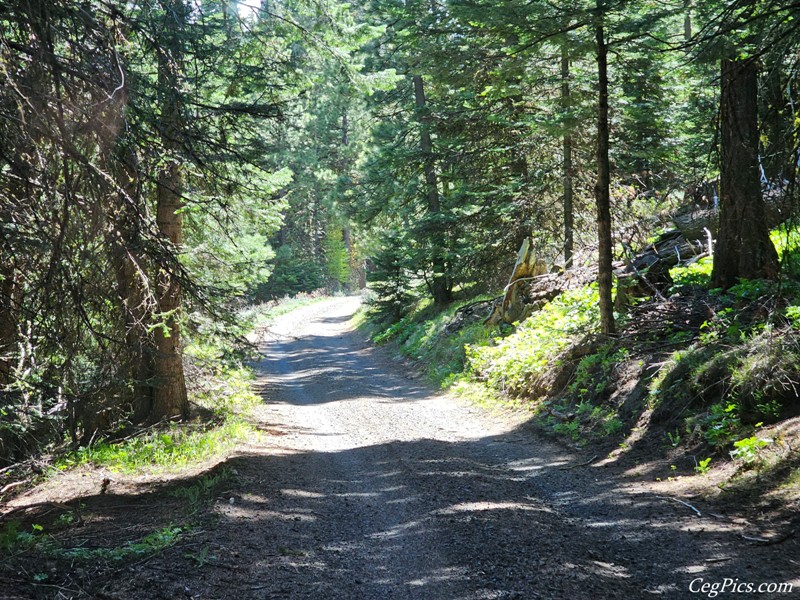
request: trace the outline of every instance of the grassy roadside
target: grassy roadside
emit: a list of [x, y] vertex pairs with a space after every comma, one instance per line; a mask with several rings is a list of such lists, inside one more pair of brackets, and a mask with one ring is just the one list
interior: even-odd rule
[[[15, 576], [20, 585], [42, 590], [60, 581], [61, 570], [67, 574], [77, 566], [82, 571], [102, 578], [129, 561], [138, 561], [166, 550], [192, 537], [194, 531], [208, 525], [209, 507], [237, 474], [225, 465], [239, 444], [256, 440], [265, 433], [259, 429], [255, 412], [261, 399], [253, 392], [254, 371], [247, 364], [252, 355], [223, 335], [217, 335], [211, 324], [189, 339], [184, 355], [192, 417], [189, 421], [159, 423], [121, 439], [102, 439], [52, 458], [40, 474], [12, 491], [30, 490], [31, 500], [0, 507], [0, 552], [9, 559], [6, 566], [13, 571], [29, 574], [24, 577]], [[242, 314], [242, 336], [273, 321], [276, 317], [321, 299], [316, 296], [308, 296], [250, 308]], [[42, 563], [56, 565], [58, 572], [34, 567]]]
[[458, 322], [457, 310], [473, 301], [464, 299], [440, 312], [420, 304], [396, 324], [382, 325], [367, 314], [365, 328], [376, 343], [391, 343], [403, 355], [418, 362], [431, 381], [481, 404], [510, 405], [529, 410], [539, 427], [575, 445], [590, 446], [612, 458], [636, 461], [659, 460], [669, 466], [655, 476], [666, 480], [678, 477], [706, 478], [715, 493], [786, 505], [800, 497], [800, 455], [796, 450], [800, 436], [800, 285], [795, 282], [792, 266], [796, 233], [773, 232], [787, 276], [782, 282], [744, 281], [726, 292], [708, 289], [711, 260], [672, 270], [674, 285], [665, 298], [640, 302], [618, 316], [621, 334], [612, 340], [598, 336], [597, 293], [593, 285], [563, 294], [513, 328], [486, 329], [479, 318]]
[[[187, 389], [195, 418], [185, 423], [162, 423], [123, 440], [99, 441], [89, 446], [79, 448], [57, 458], [52, 466], [59, 471], [87, 465], [125, 474], [172, 473], [203, 461], [220, 460], [230, 454], [240, 442], [257, 437], [261, 434], [252, 424], [252, 412], [260, 400], [252, 389], [254, 373], [247, 364], [248, 354], [233, 345], [230, 339], [215, 333], [209, 323], [199, 334], [190, 338], [185, 350]], [[241, 337], [268, 325], [282, 315], [326, 298], [318, 294], [304, 294], [279, 301], [250, 306], [240, 312]]]

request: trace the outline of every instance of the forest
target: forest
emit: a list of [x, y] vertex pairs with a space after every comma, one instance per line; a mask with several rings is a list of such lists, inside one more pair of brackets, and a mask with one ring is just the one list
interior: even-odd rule
[[[783, 512], [800, 498], [800, 457], [796, 449], [800, 408], [800, 189], [800, 4], [783, 0], [362, 0], [0, 0], [0, 500], [5, 502], [54, 471], [113, 464], [122, 469], [168, 462], [185, 466], [257, 435], [248, 414], [259, 401], [252, 368], [261, 336], [281, 311], [328, 297], [361, 295], [358, 323], [363, 335], [423, 370], [426, 381], [477, 403], [523, 408], [546, 434], [570, 444], [623, 455], [638, 445], [647, 456], [668, 456], [676, 473], [703, 476], [718, 465], [736, 499]], [[13, 548], [22, 535], [0, 527], [0, 550]]]

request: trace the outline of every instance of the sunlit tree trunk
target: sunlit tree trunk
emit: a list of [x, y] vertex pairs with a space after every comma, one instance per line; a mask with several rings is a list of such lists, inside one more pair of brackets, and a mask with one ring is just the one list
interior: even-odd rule
[[720, 129], [721, 137], [720, 190], [720, 220], [712, 276], [712, 286], [726, 289], [736, 284], [739, 278], [775, 278], [778, 273], [778, 260], [776, 251], [770, 239], [761, 189], [758, 159], [759, 141], [757, 114], [757, 84], [758, 67], [755, 59], [723, 59], [721, 67]]
[[[182, 58], [182, 26], [186, 18], [187, 8], [182, 0], [172, 0], [162, 4], [165, 10], [163, 42], [159, 63], [159, 84], [162, 144], [167, 154], [157, 176], [157, 226], [162, 236], [176, 251], [180, 249], [183, 241], [181, 210], [183, 206], [183, 169], [177, 156], [181, 149], [180, 73]], [[188, 404], [181, 353], [181, 286], [178, 278], [172, 269], [162, 265], [157, 278], [159, 319], [163, 321], [163, 326], [155, 328], [154, 383], [150, 420], [154, 421], [165, 418], [186, 417], [188, 413]]]
[[613, 311], [612, 292], [613, 283], [612, 274], [612, 246], [610, 200], [609, 124], [608, 119], [608, 49], [605, 37], [603, 18], [604, 6], [602, 0], [597, 1], [598, 14], [595, 27], [598, 74], [597, 154], [597, 179], [595, 187], [597, 218], [599, 263], [598, 268], [599, 302], [602, 332], [607, 335], [615, 334], [615, 324]]

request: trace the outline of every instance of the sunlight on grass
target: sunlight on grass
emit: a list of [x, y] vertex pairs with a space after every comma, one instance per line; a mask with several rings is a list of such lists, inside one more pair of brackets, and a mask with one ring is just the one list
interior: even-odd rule
[[63, 470], [86, 464], [105, 467], [123, 473], [178, 471], [195, 463], [223, 457], [232, 453], [237, 444], [261, 435], [248, 418], [261, 399], [252, 391], [253, 371], [234, 359], [223, 360], [223, 349], [213, 341], [196, 339], [190, 343], [186, 350], [193, 376], [188, 388], [191, 403], [214, 417], [210, 422], [171, 423], [144, 434], [117, 442], [101, 441], [87, 447], [81, 447], [59, 459], [55, 464], [56, 469]]
[[99, 443], [86, 448], [81, 448], [56, 462], [56, 468], [62, 470], [84, 464], [106, 467], [111, 470], [126, 473], [156, 472], [182, 469], [195, 463], [224, 456], [232, 452], [238, 443], [250, 438], [258, 433], [253, 426], [241, 418], [229, 417], [221, 425], [211, 426], [206, 430], [192, 431], [176, 424], [167, 431], [147, 435], [118, 443]]
[[683, 266], [677, 266], [670, 269], [670, 276], [672, 277], [675, 287], [692, 284], [706, 286], [710, 283], [713, 264], [713, 258], [707, 256], [692, 264]]

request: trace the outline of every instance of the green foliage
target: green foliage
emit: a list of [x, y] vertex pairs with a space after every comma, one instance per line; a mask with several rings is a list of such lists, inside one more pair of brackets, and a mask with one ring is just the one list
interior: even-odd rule
[[788, 306], [785, 310], [785, 314], [791, 325], [795, 329], [800, 329], [800, 306], [796, 305], [791, 305], [793, 306]]
[[412, 289], [412, 274], [409, 259], [403, 252], [403, 235], [399, 233], [389, 235], [373, 258], [374, 267], [368, 275], [369, 287], [375, 294], [375, 298], [372, 304], [379, 319], [394, 323], [401, 320], [411, 308], [415, 299]]
[[31, 532], [21, 531], [21, 522], [12, 520], [5, 523], [0, 530], [0, 550], [5, 554], [10, 554], [24, 551], [34, 546], [37, 542], [38, 538], [36, 535], [36, 527], [33, 528]]
[[759, 451], [771, 444], [773, 440], [755, 436], [751, 436], [734, 442], [734, 449], [730, 453], [731, 457], [736, 460], [741, 460], [744, 464], [749, 465], [756, 463], [759, 459]]
[[122, 546], [107, 548], [82, 548], [84, 547], [53, 549], [49, 552], [53, 555], [79, 561], [89, 561], [104, 560], [117, 561], [146, 556], [163, 550], [175, 544], [186, 531], [184, 527], [168, 526], [149, 534], [136, 542], [131, 541]]
[[[585, 288], [566, 292], [547, 304], [517, 327], [516, 331], [504, 339], [496, 339], [494, 344], [470, 346], [467, 351], [469, 366], [473, 375], [483, 381], [492, 388], [513, 396], [535, 392], [536, 382], [551, 365], [558, 355], [579, 337], [595, 330], [598, 325], [599, 313], [597, 308], [598, 294], [596, 286], [592, 285]], [[539, 396], [545, 390], [541, 390], [533, 396]]]
[[583, 402], [593, 403], [602, 398], [611, 382], [613, 371], [620, 363], [624, 363], [628, 357], [628, 351], [625, 347], [617, 348], [614, 343], [610, 343], [603, 346], [596, 352], [582, 358], [578, 364], [573, 380], [568, 389], [571, 396]]
[[290, 244], [284, 244], [278, 248], [274, 260], [273, 270], [268, 280], [258, 285], [254, 292], [254, 297], [259, 301], [273, 300], [302, 293], [308, 293], [321, 288], [325, 286], [325, 277], [323, 268], [313, 256], [309, 256], [297, 251]]
[[796, 279], [800, 277], [800, 227], [792, 219], [790, 221], [771, 231], [770, 237], [775, 247], [782, 264], [782, 272], [784, 276], [788, 276]]
[[337, 228], [328, 231], [323, 242], [323, 249], [325, 257], [325, 271], [328, 278], [331, 283], [331, 287], [336, 290], [340, 289], [348, 283], [351, 274], [348, 250], [344, 243], [342, 230]]
[[[480, 321], [467, 324], [449, 332], [448, 328], [458, 309], [469, 302], [457, 302], [442, 310], [437, 310], [427, 301], [422, 301], [415, 312], [411, 313], [399, 321], [373, 333], [373, 340], [378, 344], [393, 341], [402, 354], [419, 362], [425, 366], [427, 376], [433, 381], [444, 386], [450, 386], [463, 371], [466, 359], [466, 346], [487, 343], [493, 334], [491, 330], [484, 327]], [[472, 299], [469, 303], [477, 301], [482, 298]]]
[[585, 442], [581, 434], [581, 428], [580, 423], [576, 420], [570, 420], [565, 422], [559, 421], [552, 417], [549, 421], [554, 432], [568, 437], [576, 442]]
[[194, 512], [203, 501], [207, 500], [216, 488], [230, 479], [232, 474], [230, 469], [224, 468], [217, 473], [204, 475], [191, 485], [180, 487], [170, 492], [172, 496], [180, 499]]
[[165, 428], [118, 442], [100, 441], [90, 446], [80, 448], [58, 459], [54, 465], [59, 469], [67, 469], [83, 464], [90, 464], [128, 473], [181, 469], [194, 463], [220, 457], [230, 453], [239, 442], [257, 436], [258, 432], [249, 422], [245, 415], [259, 402], [252, 390], [253, 373], [233, 359], [225, 360], [220, 347], [212, 343], [203, 344], [196, 341], [186, 351], [196, 365], [197, 373], [192, 395], [194, 402], [217, 414], [216, 423], [184, 424], [171, 423]]
[[712, 405], [705, 421], [705, 439], [713, 446], [727, 446], [736, 435], [740, 432], [742, 425], [740, 414], [740, 408], [737, 404], [730, 402], [723, 402]]
[[670, 275], [673, 280], [675, 288], [685, 285], [693, 285], [708, 286], [711, 280], [711, 274], [713, 266], [713, 258], [709, 257], [704, 257], [698, 261], [686, 266], [680, 266], [670, 269]]
[[666, 434], [671, 446], [676, 449], [680, 444], [681, 442], [681, 435], [678, 429], [673, 432], [667, 431]]
[[196, 463], [225, 455], [232, 451], [236, 444], [257, 434], [256, 430], [244, 420], [229, 418], [221, 426], [212, 426], [205, 430], [191, 431], [179, 426], [172, 426], [169, 430], [140, 437], [118, 444], [102, 442], [86, 448], [81, 448], [56, 462], [56, 468], [61, 469], [71, 468], [83, 464], [89, 464], [127, 473], [136, 473], [166, 470], [179, 470]]
[[708, 457], [697, 462], [695, 468], [695, 472], [702, 475], [708, 473], [710, 470], [710, 464], [712, 460], [712, 457]]
[[[20, 521], [8, 521], [0, 530], [0, 551], [8, 555], [31, 551], [44, 556], [75, 561], [95, 561], [99, 560], [118, 561], [143, 557], [158, 552], [175, 544], [187, 531], [187, 527], [168, 526], [153, 532], [136, 541], [130, 541], [121, 546], [115, 547], [85, 548], [86, 547], [62, 548], [57, 546], [54, 539], [45, 533], [43, 526], [34, 523], [30, 532], [21, 531]], [[36, 581], [44, 581], [48, 577], [45, 573], [33, 575]]]

